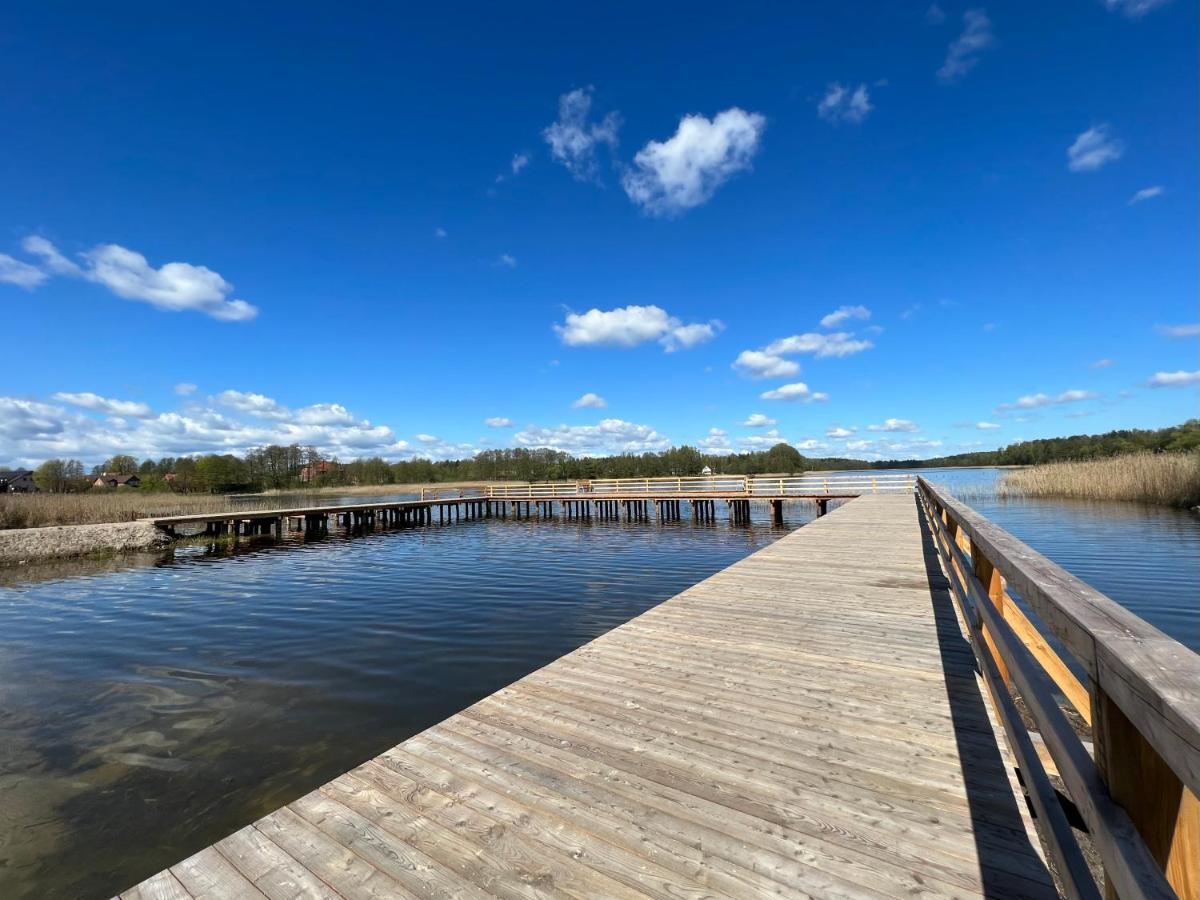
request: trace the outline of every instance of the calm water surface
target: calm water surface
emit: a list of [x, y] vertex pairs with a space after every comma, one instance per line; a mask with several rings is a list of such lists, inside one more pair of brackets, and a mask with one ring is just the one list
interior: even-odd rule
[[[788, 508], [789, 527], [715, 525], [492, 520], [315, 542], [249, 543], [235, 551], [194, 546], [132, 565], [72, 566], [44, 581], [0, 587], [0, 897], [106, 897], [200, 848], [780, 537], [809, 515], [798, 505]], [[925, 471], [1030, 544], [1189, 646], [1200, 651], [1200, 519], [1195, 514], [1131, 505], [998, 500], [994, 495], [995, 469]]]

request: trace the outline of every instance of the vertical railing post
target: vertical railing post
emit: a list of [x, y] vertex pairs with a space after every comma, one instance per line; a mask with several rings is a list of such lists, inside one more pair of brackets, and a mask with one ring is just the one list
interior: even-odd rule
[[[1005, 588], [1000, 573], [986, 557], [974, 541], [970, 539], [969, 548], [974, 574], [984, 588], [988, 596], [1003, 619], [1005, 612]], [[983, 624], [982, 634], [1006, 687], [1011, 685], [1010, 673], [987, 628]]]
[[[1093, 738], [1097, 768], [1113, 799], [1125, 809], [1147, 847], [1181, 900], [1198, 900], [1200, 896], [1200, 799], [1185, 785], [1100, 685], [1093, 681], [1091, 685]], [[1113, 900], [1118, 897], [1109, 880], [1105, 888], [1106, 899]]]

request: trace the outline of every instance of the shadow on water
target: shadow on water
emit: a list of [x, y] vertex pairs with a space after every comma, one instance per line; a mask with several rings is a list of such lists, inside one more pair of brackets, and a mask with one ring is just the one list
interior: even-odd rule
[[[1027, 837], [1019, 803], [1024, 801], [1012, 792], [1006, 763], [997, 742], [1003, 738], [991, 726], [971, 646], [961, 629], [950, 584], [941, 567], [934, 537], [918, 506], [924, 560], [955, 737], [962, 767], [984, 894], [989, 897], [1058, 896], [1042, 858]], [[1044, 873], [1044, 883], [1039, 884], [1017, 873]], [[992, 740], [980, 741], [981, 732]]]

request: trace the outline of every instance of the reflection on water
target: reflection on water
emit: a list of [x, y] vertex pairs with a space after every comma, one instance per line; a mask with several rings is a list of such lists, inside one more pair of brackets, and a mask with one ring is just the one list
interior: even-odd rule
[[[439, 528], [385, 532], [302, 543], [245, 542], [235, 551], [198, 545], [178, 549], [154, 565], [64, 578], [0, 589], [0, 897], [108, 897], [600, 634], [786, 533], [759, 522], [747, 528], [690, 523], [582, 524], [558, 519], [551, 522], [486, 520]], [[797, 505], [791, 526], [808, 514]]]
[[[165, 556], [140, 556], [136, 566], [77, 563], [32, 574], [43, 580], [0, 583], [0, 897], [107, 897], [574, 648], [786, 533], [764, 525], [759, 508], [750, 528], [715, 525], [494, 520], [303, 542], [246, 541], [237, 548], [186, 545]], [[1131, 505], [996, 500], [993, 469], [928, 471], [923, 474], [967, 496], [970, 505], [1181, 641], [1200, 651], [1200, 622], [1195, 589], [1200, 561], [1200, 519], [1190, 513]], [[798, 504], [787, 511], [792, 528], [812, 512]]]

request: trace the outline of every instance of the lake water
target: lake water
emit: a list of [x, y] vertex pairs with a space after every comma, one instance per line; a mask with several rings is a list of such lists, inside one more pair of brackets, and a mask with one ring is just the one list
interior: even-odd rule
[[[236, 550], [198, 546], [103, 566], [76, 564], [41, 581], [0, 586], [0, 897], [106, 897], [200, 848], [624, 621], [805, 523], [810, 513], [800, 504], [787, 507], [787, 526], [773, 529], [759, 509], [751, 526], [716, 524], [491, 520], [320, 541], [245, 542]], [[922, 474], [968, 495], [971, 505], [1179, 640], [1200, 651], [1200, 614], [1196, 592], [1200, 550], [1200, 518], [1190, 513], [1128, 505], [998, 501], [991, 492], [996, 470], [928, 470]]]

